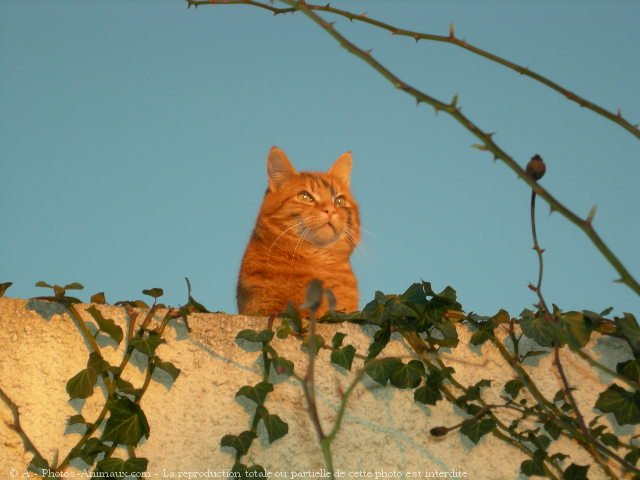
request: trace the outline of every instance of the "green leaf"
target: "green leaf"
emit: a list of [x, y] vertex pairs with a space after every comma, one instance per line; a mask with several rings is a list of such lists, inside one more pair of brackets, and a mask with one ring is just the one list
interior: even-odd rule
[[150, 331], [146, 335], [142, 336], [136, 336], [130, 339], [130, 346], [146, 355], [151, 358], [155, 355], [155, 351], [159, 345], [167, 342], [163, 339], [155, 332]]
[[82, 424], [86, 425], [87, 423], [85, 419], [82, 415], [74, 415], [70, 417], [69, 418], [67, 423], [69, 426], [77, 424]]
[[165, 362], [161, 360], [158, 356], [154, 356], [153, 359], [155, 367], [164, 371], [172, 377], [173, 381], [175, 381], [179, 375], [182, 369], [176, 367], [173, 363], [169, 362]]
[[282, 420], [278, 415], [272, 415], [263, 407], [259, 407], [259, 415], [262, 420], [268, 435], [269, 443], [272, 443], [276, 440], [282, 437], [288, 433], [288, 424]]
[[131, 383], [125, 380], [120, 377], [118, 377], [116, 381], [116, 388], [118, 392], [135, 396], [139, 395], [141, 389], [136, 389]]
[[273, 359], [273, 365], [277, 374], [282, 374], [287, 376], [291, 376], [294, 372], [294, 366], [293, 362], [281, 357], [276, 357], [278, 358]]
[[305, 337], [302, 343], [302, 347], [304, 347], [307, 351], [312, 352], [317, 355], [319, 350], [324, 346], [325, 342], [323, 337], [317, 334], [313, 335], [314, 336], [309, 335]]
[[65, 285], [63, 288], [65, 289], [63, 290], [81, 290], [84, 288], [83, 285], [77, 282], [73, 282], [73, 283]]
[[236, 394], [235, 397], [243, 396], [251, 400], [258, 405], [262, 405], [264, 402], [268, 393], [272, 392], [274, 388], [272, 384], [267, 382], [261, 382], [253, 386], [244, 386], [239, 389]]
[[375, 361], [370, 364], [366, 371], [367, 375], [378, 383], [384, 386], [386, 385], [395, 369], [402, 365], [401, 359], [393, 358], [384, 358]]
[[596, 408], [605, 413], [613, 413], [619, 425], [629, 424], [634, 425], [640, 423], [640, 392], [636, 391], [632, 393], [615, 384], [613, 384], [605, 391], [600, 394], [595, 405]]
[[390, 340], [391, 333], [389, 323], [379, 330], [374, 334], [374, 342], [371, 343], [368, 350], [367, 360], [373, 359], [378, 356], [387, 345]]
[[232, 475], [228, 478], [232, 478], [242, 480], [256, 480], [254, 479], [259, 478], [263, 479], [268, 477], [265, 470], [262, 466], [258, 465], [253, 465], [248, 467], [241, 463], [237, 462], [233, 466], [231, 472]]
[[481, 345], [490, 338], [490, 334], [487, 331], [483, 330], [478, 330], [472, 334], [470, 341], [472, 345], [477, 346]]
[[624, 317], [616, 318], [614, 320], [618, 331], [628, 342], [635, 354], [640, 353], [640, 328], [634, 316], [629, 313], [624, 313]]
[[14, 283], [10, 282], [3, 282], [5, 283], [0, 283], [0, 297], [3, 297], [8, 288]]
[[492, 431], [496, 428], [495, 420], [489, 418], [475, 421], [471, 423], [465, 424], [460, 430], [461, 433], [466, 436], [475, 444], [477, 444], [483, 436]]
[[352, 345], [348, 345], [339, 349], [331, 351], [331, 362], [344, 368], [350, 371], [355, 354], [356, 350]]
[[108, 452], [110, 449], [110, 447], [99, 440], [95, 438], [90, 438], [85, 442], [83, 443], [81, 448], [72, 450], [71, 454], [70, 454], [72, 458], [80, 457], [83, 461], [89, 465], [92, 465], [99, 454]]
[[306, 291], [305, 301], [301, 307], [310, 311], [315, 312], [319, 308], [323, 298], [324, 290], [322, 284], [322, 282], [314, 278], [308, 285]]
[[99, 310], [93, 305], [86, 309], [86, 310], [93, 318], [96, 322], [98, 324], [99, 330], [105, 333], [110, 337], [119, 345], [123, 338], [123, 331], [121, 327], [115, 324], [114, 320], [105, 318]]
[[554, 440], [559, 438], [561, 432], [561, 428], [554, 422], [552, 420], [548, 420], [543, 424], [544, 428], [546, 431]]
[[96, 383], [98, 375], [110, 367], [97, 352], [92, 352], [89, 357], [87, 364], [87, 368], [79, 372], [66, 383], [66, 390], [69, 395], [70, 399], [79, 398], [87, 398], [93, 394], [93, 390]]
[[514, 379], [507, 382], [504, 387], [505, 392], [514, 399], [518, 396], [519, 392], [523, 386], [522, 380], [518, 379]]
[[332, 347], [335, 349], [340, 348], [342, 345], [343, 341], [346, 336], [347, 335], [341, 332], [338, 332], [333, 336], [332, 341]]
[[638, 447], [632, 446], [631, 451], [625, 455], [624, 459], [632, 465], [636, 465], [636, 464], [640, 458], [640, 448]]
[[544, 460], [546, 456], [546, 452], [542, 450], [538, 450], [533, 454], [533, 459], [524, 461], [521, 464], [521, 471], [524, 475], [529, 476], [546, 476], [544, 468]]
[[296, 333], [303, 333], [302, 320], [298, 311], [296, 307], [290, 302], [287, 306], [285, 312], [286, 317], [290, 320], [291, 325], [293, 329]]
[[128, 474], [132, 476], [131, 474], [141, 473], [146, 471], [148, 463], [148, 459], [139, 457], [137, 458], [131, 458], [126, 461], [118, 458], [109, 458], [99, 461], [96, 466], [96, 472], [108, 474], [109, 472], [113, 478], [124, 478], [118, 473], [120, 472]]
[[577, 349], [581, 348], [587, 344], [590, 338], [592, 331], [591, 324], [586, 321], [584, 315], [579, 312], [572, 311], [560, 314], [558, 318], [560, 329], [564, 332], [564, 336], [568, 345], [573, 349]]
[[441, 393], [437, 387], [428, 383], [414, 390], [414, 401], [430, 405], [434, 405], [443, 398]]
[[96, 375], [88, 369], [83, 369], [71, 378], [66, 385], [66, 390], [70, 398], [70, 399], [79, 398], [87, 398], [93, 394], [93, 390], [97, 379]]
[[126, 398], [121, 398], [107, 400], [107, 407], [110, 414], [105, 427], [101, 440], [104, 442], [114, 442], [118, 444], [136, 446], [143, 436], [148, 438], [150, 433], [150, 428], [145, 415], [139, 405]]
[[623, 362], [617, 364], [616, 369], [617, 373], [637, 383], [640, 379], [640, 358], [636, 358], [636, 359]]
[[563, 480], [588, 480], [587, 474], [590, 467], [589, 465], [583, 466], [572, 463], [564, 472], [563, 476]]
[[415, 388], [420, 384], [422, 377], [426, 375], [423, 363], [418, 360], [412, 360], [406, 365], [402, 363], [394, 369], [390, 377], [390, 381], [393, 386], [403, 389], [406, 388]]
[[542, 316], [534, 316], [525, 314], [525, 312], [532, 313], [525, 310], [521, 319], [520, 320], [520, 325], [524, 334], [535, 341], [541, 346], [550, 347], [554, 345], [561, 346], [564, 342], [563, 333], [559, 328], [557, 323], [549, 321]]
[[150, 296], [155, 299], [161, 297], [164, 293], [162, 288], [153, 288], [151, 289], [146, 289], [141, 292], [145, 295]]
[[236, 336], [236, 340], [241, 339], [250, 342], [258, 343], [271, 341], [275, 333], [269, 330], [265, 330], [258, 332], [254, 330], [246, 329], [239, 332]]
[[225, 435], [221, 440], [221, 446], [234, 448], [240, 455], [244, 455], [248, 452], [252, 442], [257, 436], [256, 432], [248, 431], [243, 431], [240, 435], [236, 436], [232, 435]]
[[90, 297], [90, 303], [99, 304], [103, 305], [107, 303], [106, 298], [104, 292], [100, 292], [95, 294]]

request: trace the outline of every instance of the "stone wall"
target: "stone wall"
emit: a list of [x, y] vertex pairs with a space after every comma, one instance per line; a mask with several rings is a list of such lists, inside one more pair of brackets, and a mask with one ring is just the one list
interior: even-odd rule
[[[148, 471], [155, 477], [166, 478], [188, 472], [197, 477], [228, 471], [234, 463], [234, 449], [219, 446], [222, 436], [247, 430], [255, 404], [235, 394], [241, 386], [258, 384], [263, 375], [258, 345], [234, 340], [240, 329], [265, 329], [266, 319], [224, 314], [196, 314], [188, 317], [192, 332], [188, 333], [182, 323], [172, 322], [166, 332], [167, 344], [159, 346], [158, 356], [182, 369], [175, 383], [161, 371], [144, 396], [141, 404], [150, 424], [150, 435], [135, 452], [149, 459]], [[520, 463], [529, 457], [490, 434], [483, 437], [477, 446], [457, 431], [436, 439], [428, 433], [433, 426], [457, 424], [467, 416], [446, 400], [430, 407], [414, 402], [413, 391], [381, 386], [365, 376], [348, 401], [344, 422], [333, 445], [334, 466], [350, 478], [387, 478], [414, 472], [413, 478], [437, 477], [435, 472], [449, 472], [451, 478], [498, 479], [518, 479]], [[66, 425], [69, 417], [80, 412], [90, 421], [105, 403], [100, 379], [94, 395], [85, 400], [69, 401], [65, 388], [67, 380], [86, 366], [89, 351], [76, 325], [61, 305], [41, 301], [0, 298], [0, 386], [20, 408], [21, 425], [45, 459], [63, 458], [80, 438], [82, 427]], [[262, 423], [259, 427], [259, 436], [242, 462], [260, 464], [275, 476], [314, 475], [322, 473], [323, 459], [299, 380], [274, 375], [275, 390], [267, 398], [266, 407], [289, 424], [289, 433], [269, 445]], [[488, 341], [481, 348], [467, 347], [470, 333], [464, 325], [458, 327], [462, 345], [443, 357], [461, 383], [473, 386], [481, 377], [493, 381], [482, 395], [490, 402], [499, 400], [505, 382], [515, 376]], [[330, 364], [328, 350], [322, 349], [317, 363], [316, 384], [321, 420], [328, 431], [335, 418], [341, 393], [355, 374]], [[590, 409], [598, 394], [612, 381], [563, 349], [565, 368], [588, 420], [599, 413]], [[0, 401], [0, 479], [23, 472], [33, 455], [25, 452], [21, 439], [6, 423], [12, 421], [11, 411]], [[351, 344], [364, 355], [375, 329], [369, 326], [320, 324], [317, 331], [329, 342], [336, 331], [346, 333], [345, 344]], [[544, 394], [552, 398], [561, 385], [550, 355], [535, 358], [529, 368]], [[612, 338], [601, 338], [591, 348], [593, 355], [615, 370], [615, 364], [629, 356], [626, 345]], [[296, 374], [304, 375], [307, 357], [297, 338], [273, 339], [273, 345], [280, 355], [294, 362]], [[106, 337], [98, 336], [103, 355], [112, 364], [119, 364], [124, 350]], [[144, 355], [134, 356], [124, 376], [136, 386], [142, 385]], [[571, 456], [570, 462], [587, 465], [592, 459], [568, 440], [560, 440], [560, 449]], [[402, 338], [396, 335], [384, 353], [409, 359], [412, 353]], [[126, 313], [121, 307], [98, 306], [100, 311], [126, 329]], [[70, 470], [80, 472], [87, 466], [77, 459]], [[594, 465], [589, 478], [601, 478], [601, 471]], [[354, 373], [363, 361], [354, 359]], [[82, 313], [89, 305], [79, 305]], [[616, 426], [619, 433], [629, 432]]]

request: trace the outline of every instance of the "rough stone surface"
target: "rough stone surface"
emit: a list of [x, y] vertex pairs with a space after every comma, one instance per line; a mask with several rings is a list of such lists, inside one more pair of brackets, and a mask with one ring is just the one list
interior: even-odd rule
[[[151, 427], [151, 434], [136, 451], [137, 456], [149, 458], [149, 473], [161, 478], [186, 472], [211, 475], [229, 470], [234, 462], [234, 449], [220, 447], [222, 436], [247, 431], [254, 406], [249, 400], [234, 397], [241, 385], [253, 385], [262, 380], [261, 356], [255, 344], [234, 340], [240, 329], [265, 329], [266, 319], [222, 314], [190, 315], [191, 334], [181, 322], [172, 322], [166, 332], [167, 345], [161, 345], [156, 354], [183, 370], [175, 383], [162, 372], [155, 376], [141, 404]], [[428, 434], [431, 427], [455, 425], [466, 417], [446, 400], [430, 407], [413, 401], [413, 391], [382, 387], [365, 376], [348, 401], [343, 424], [333, 444], [333, 464], [350, 478], [388, 478], [412, 472], [427, 478], [436, 471], [461, 472], [459, 478], [518, 479], [520, 463], [528, 458], [519, 450], [488, 434], [476, 445], [457, 432], [435, 439]], [[86, 366], [89, 351], [77, 327], [62, 306], [42, 301], [0, 298], [0, 386], [19, 407], [21, 426], [46, 460], [63, 459], [83, 434], [78, 426], [66, 426], [69, 416], [81, 413], [88, 420], [95, 418], [104, 403], [104, 386], [99, 379], [93, 395], [85, 401], [69, 401], [65, 388], [66, 381]], [[269, 445], [263, 425], [259, 424], [259, 437], [242, 463], [258, 463], [277, 476], [292, 478], [292, 472], [319, 473], [325, 464], [298, 379], [271, 376], [276, 388], [268, 397], [266, 407], [289, 424], [289, 434]], [[443, 355], [447, 364], [455, 368], [457, 380], [471, 386], [481, 379], [491, 380], [493, 386], [482, 391], [487, 402], [499, 402], [504, 383], [515, 376], [497, 351], [487, 342], [481, 348], [467, 347], [470, 331], [459, 325], [460, 347]], [[331, 429], [339, 405], [340, 390], [346, 388], [355, 374], [330, 364], [328, 350], [322, 349], [317, 362], [316, 383], [320, 415], [326, 432]], [[564, 350], [563, 362], [587, 421], [599, 414], [589, 407], [612, 380]], [[12, 469], [22, 473], [31, 460], [18, 435], [8, 426], [13, 420], [9, 408], [0, 401], [0, 478], [7, 478]], [[336, 331], [347, 333], [344, 344], [351, 344], [364, 354], [375, 329], [351, 324], [320, 324], [317, 331], [329, 342]], [[543, 393], [551, 399], [561, 385], [550, 354], [535, 359], [528, 367]], [[593, 356], [612, 368], [630, 355], [625, 344], [610, 338], [601, 338], [592, 348]], [[283, 340], [275, 338], [272, 343], [279, 355], [294, 362], [296, 374], [303, 376], [308, 358], [295, 337]], [[569, 440], [561, 440], [554, 447], [571, 456], [569, 463], [591, 464], [591, 457]], [[145, 355], [134, 355], [123, 376], [137, 387], [142, 386]], [[110, 364], [119, 364], [125, 350], [104, 336], [98, 336], [103, 355]], [[411, 359], [411, 351], [400, 336], [394, 336], [384, 355]], [[97, 306], [104, 316], [117, 322], [126, 333], [127, 319], [124, 309], [111, 306]], [[602, 472], [594, 465], [589, 478], [601, 478]], [[85, 310], [89, 305], [78, 306], [88, 324], [93, 323]], [[78, 459], [71, 464], [78, 472], [87, 466]], [[615, 433], [630, 433], [611, 421]], [[355, 358], [353, 372], [363, 364]]]

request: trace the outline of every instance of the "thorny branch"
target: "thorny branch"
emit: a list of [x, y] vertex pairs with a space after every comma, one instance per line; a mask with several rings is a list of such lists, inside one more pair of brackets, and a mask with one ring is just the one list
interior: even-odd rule
[[[523, 168], [494, 141], [491, 133], [486, 133], [461, 111], [457, 104], [457, 95], [449, 104], [431, 96], [403, 81], [379, 62], [368, 52], [356, 46], [334, 28], [334, 25], [316, 14], [313, 10], [323, 10], [315, 5], [295, 0], [280, 0], [290, 8], [279, 9], [271, 5], [249, 0], [211, 0], [205, 1], [187, 0], [188, 6], [237, 4], [250, 5], [268, 10], [276, 14], [299, 11], [323, 29], [350, 53], [359, 58], [369, 65], [398, 89], [415, 98], [417, 103], [425, 103], [430, 105], [437, 111], [442, 111], [449, 115], [483, 143], [478, 148], [490, 152], [496, 160], [501, 160], [520, 178], [526, 182], [531, 188], [549, 204], [552, 211], [556, 211], [580, 229], [587, 236], [620, 276], [618, 281], [625, 284], [640, 296], [640, 285], [617, 257], [600, 237], [593, 226], [591, 217], [582, 218], [566, 207], [550, 193], [527, 175]], [[586, 104], [584, 100], [569, 91], [567, 97]], [[353, 19], [363, 21], [364, 16], [352, 15]], [[424, 33], [422, 38], [435, 40]], [[457, 45], [460, 41], [448, 41]], [[634, 126], [631, 131], [638, 130]], [[454, 40], [456, 35], [450, 35]], [[375, 25], [375, 22], [366, 22]]]

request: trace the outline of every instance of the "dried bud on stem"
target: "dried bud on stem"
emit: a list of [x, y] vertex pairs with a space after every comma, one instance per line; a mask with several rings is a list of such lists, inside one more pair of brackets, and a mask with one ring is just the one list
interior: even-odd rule
[[532, 178], [537, 181], [541, 179], [544, 175], [546, 171], [546, 167], [542, 158], [536, 153], [531, 159], [526, 166], [526, 173]]

